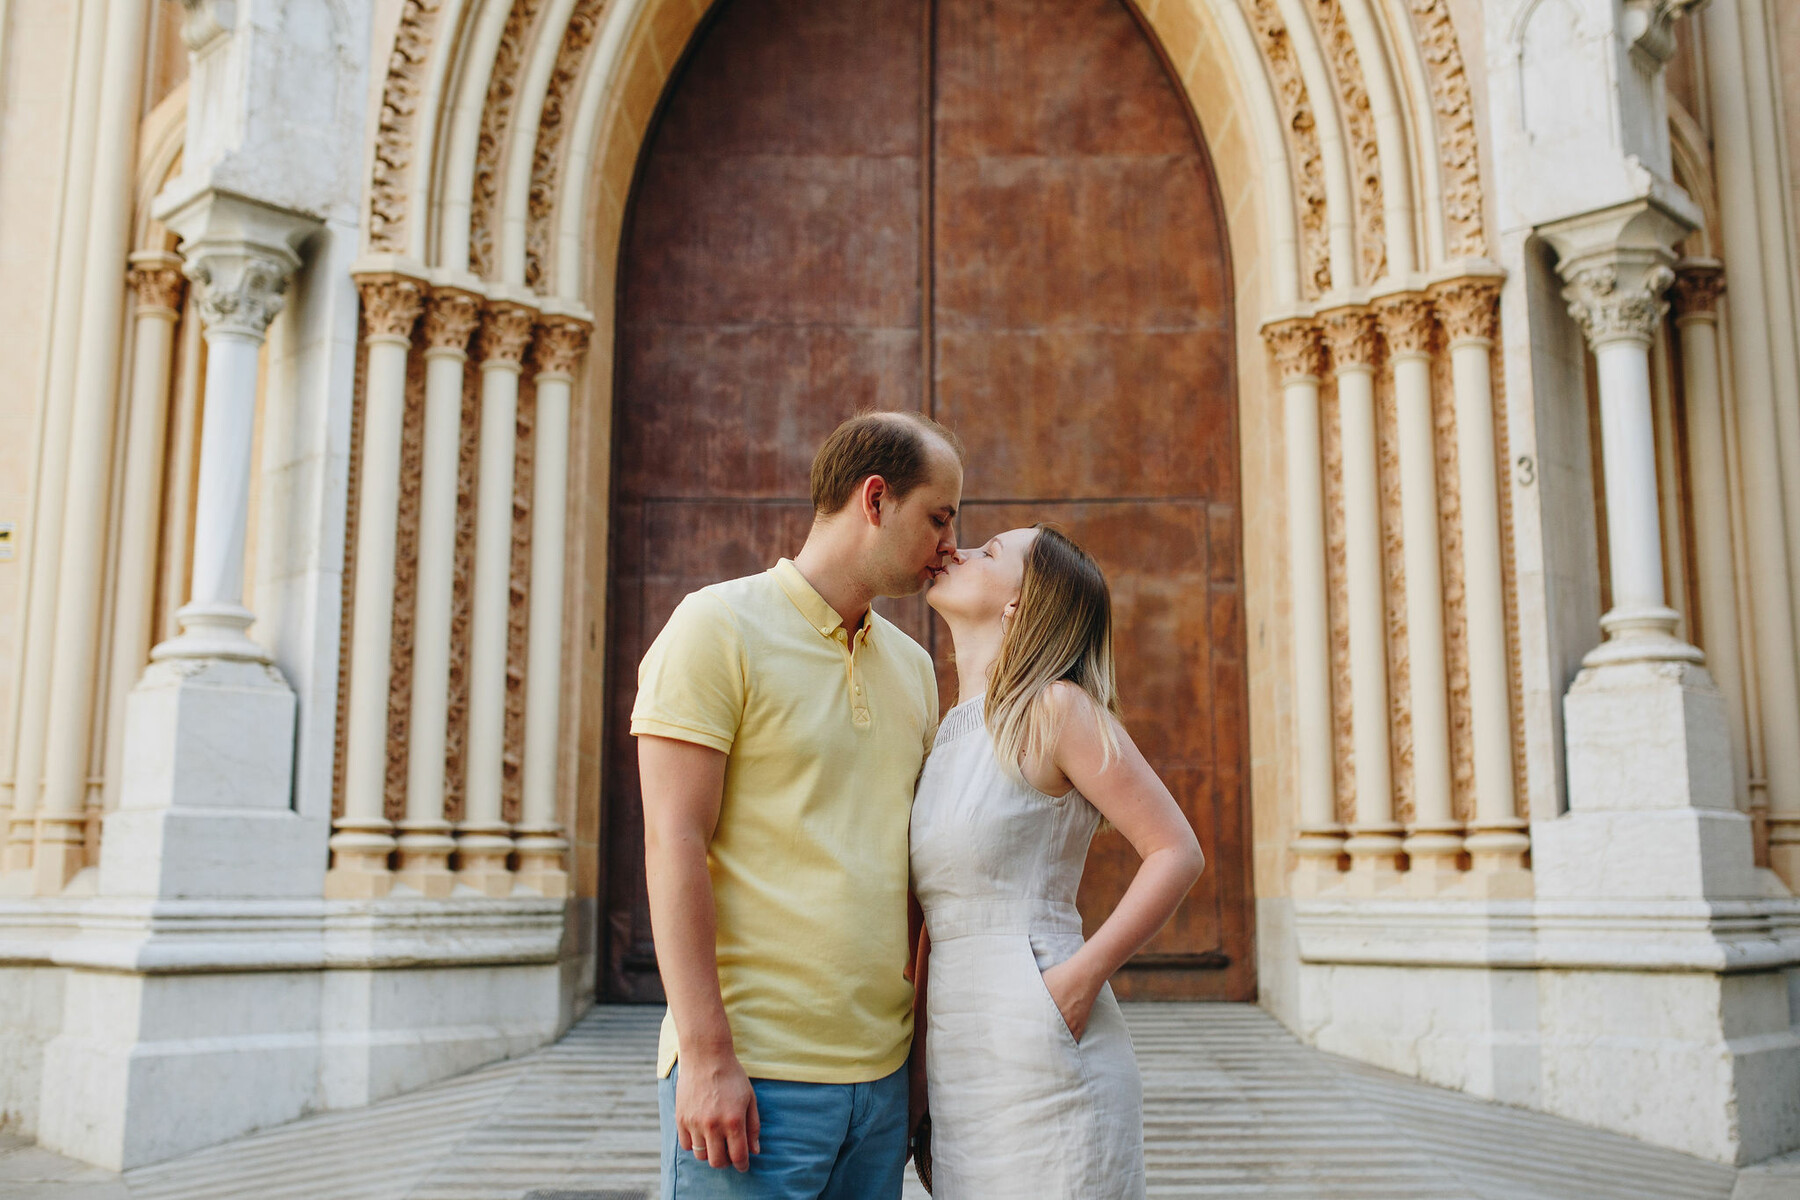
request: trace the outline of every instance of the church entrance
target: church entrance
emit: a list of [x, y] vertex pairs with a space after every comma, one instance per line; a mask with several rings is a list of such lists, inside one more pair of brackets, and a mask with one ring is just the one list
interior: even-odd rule
[[[611, 1000], [660, 1000], [643, 879], [640, 798], [629, 722], [638, 660], [681, 596], [710, 582], [756, 572], [798, 549], [809, 525], [808, 472], [813, 449], [841, 419], [864, 407], [923, 410], [960, 432], [969, 450], [960, 545], [1039, 519], [1056, 523], [1097, 555], [1112, 584], [1125, 721], [1198, 830], [1209, 868], [1172, 923], [1114, 982], [1121, 997], [1241, 1000], [1255, 995], [1249, 832], [1247, 695], [1230, 260], [1210, 161], [1183, 99], [1130, 8], [1109, 0], [723, 0], [696, 36], [644, 146], [622, 242], [617, 327], [600, 992]], [[1091, 930], [1126, 888], [1138, 860], [1117, 833], [1098, 837], [1079, 899]], [[914, 597], [883, 609], [938, 656], [945, 706], [955, 701], [947, 632]]]

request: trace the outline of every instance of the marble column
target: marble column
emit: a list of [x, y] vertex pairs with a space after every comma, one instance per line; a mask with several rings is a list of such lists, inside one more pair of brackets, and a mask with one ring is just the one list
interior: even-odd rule
[[1564, 701], [1569, 812], [1533, 828], [1533, 864], [1538, 897], [1680, 900], [1750, 899], [1757, 895], [1749, 820], [1735, 805], [1726, 707], [1696, 648], [1676, 638], [1678, 615], [1665, 600], [1648, 354], [1667, 310], [1662, 294], [1674, 279], [1672, 248], [1690, 231], [1694, 218], [1649, 198], [1544, 226], [1538, 231], [1558, 253], [1568, 310], [1584, 333], [1597, 363], [1612, 607], [1600, 620], [1606, 640], [1588, 654]]
[[516, 830], [520, 884], [545, 896], [567, 896], [569, 886], [565, 858], [568, 845], [557, 820], [557, 790], [563, 672], [563, 605], [571, 398], [575, 369], [588, 343], [592, 323], [569, 315], [546, 313], [538, 328], [534, 356], [537, 369], [529, 594], [529, 614], [521, 820]]
[[473, 579], [464, 819], [457, 826], [458, 879], [491, 897], [509, 895], [514, 881], [507, 862], [514, 847], [510, 827], [502, 816], [502, 800], [508, 621], [510, 600], [514, 480], [518, 384], [537, 315], [534, 308], [513, 300], [497, 300], [489, 304], [480, 331], [481, 417], [474, 574]]
[[1379, 880], [1396, 871], [1402, 847], [1401, 827], [1395, 822], [1391, 778], [1384, 580], [1374, 380], [1377, 351], [1376, 323], [1370, 310], [1358, 305], [1325, 312], [1321, 319], [1336, 378], [1342, 462], [1342, 489], [1344, 514], [1354, 768], [1355, 813], [1344, 849], [1352, 858], [1353, 870]]
[[363, 898], [387, 894], [393, 884], [388, 859], [396, 844], [385, 809], [389, 746], [388, 714], [391, 680], [391, 648], [397, 528], [407, 367], [413, 331], [423, 304], [425, 285], [418, 279], [392, 272], [359, 274], [367, 359], [358, 495], [342, 811], [330, 840], [333, 862], [325, 882], [328, 898]]
[[1430, 301], [1422, 292], [1404, 292], [1381, 297], [1374, 305], [1383, 332], [1394, 378], [1401, 501], [1414, 812], [1404, 844], [1415, 878], [1454, 873], [1462, 845], [1462, 826], [1453, 812], [1452, 779], [1435, 427], [1431, 374], [1435, 319]]
[[319, 225], [318, 219], [207, 187], [163, 199], [157, 215], [178, 235], [208, 347], [189, 600], [179, 611], [180, 634], [151, 650], [151, 664], [127, 701], [120, 806], [105, 817], [98, 882], [101, 894], [160, 897], [317, 897], [322, 875], [321, 829], [291, 809], [296, 699], [265, 648], [247, 636], [255, 616], [244, 606], [245, 544], [259, 385], [259, 352], [268, 326], [282, 307], [288, 282], [300, 261], [297, 248]]
[[1477, 871], [1486, 875], [1521, 872], [1529, 845], [1524, 819], [1517, 814], [1513, 766], [1512, 723], [1498, 464], [1506, 451], [1496, 443], [1491, 356], [1497, 333], [1500, 278], [1490, 274], [1452, 279], [1431, 289], [1452, 362], [1462, 542], [1462, 558], [1474, 787], [1474, 812], [1464, 844]]
[[1333, 871], [1342, 852], [1346, 835], [1335, 808], [1331, 673], [1319, 392], [1324, 369], [1321, 336], [1315, 321], [1294, 318], [1264, 328], [1282, 393], [1293, 649], [1292, 703], [1294, 715], [1298, 833], [1292, 846], [1301, 859]]
[[470, 339], [480, 320], [482, 300], [476, 293], [452, 287], [439, 287], [433, 288], [424, 323], [426, 381], [414, 617], [407, 790], [404, 816], [399, 825], [399, 881], [427, 896], [449, 896], [455, 885], [449, 859], [455, 847], [445, 812], [448, 707], [450, 682], [459, 450], [466, 360]]

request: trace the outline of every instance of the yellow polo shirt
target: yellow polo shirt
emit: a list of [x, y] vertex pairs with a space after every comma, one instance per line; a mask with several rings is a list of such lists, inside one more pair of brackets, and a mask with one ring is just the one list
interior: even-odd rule
[[[854, 636], [789, 559], [764, 573], [704, 588], [683, 599], [641, 663], [630, 732], [697, 743], [728, 753], [720, 817], [707, 855], [717, 915], [717, 962], [724, 1005], [739, 1060], [752, 1078], [853, 1084], [882, 1078], [903, 1064], [910, 1048], [912, 987], [907, 978], [908, 831], [914, 787], [935, 731], [938, 707], [934, 668], [926, 650], [872, 610]], [[665, 1016], [659, 1051], [658, 1076], [668, 1075], [678, 1055], [678, 1031]]]

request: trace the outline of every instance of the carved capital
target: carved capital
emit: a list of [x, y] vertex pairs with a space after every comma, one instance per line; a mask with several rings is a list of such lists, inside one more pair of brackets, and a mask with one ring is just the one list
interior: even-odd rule
[[1654, 341], [1656, 330], [1668, 307], [1661, 295], [1674, 280], [1674, 272], [1662, 262], [1642, 263], [1629, 260], [1597, 261], [1570, 272], [1562, 293], [1570, 314], [1581, 327], [1591, 347], [1597, 349], [1612, 342], [1631, 341], [1647, 346]]
[[1377, 329], [1373, 314], [1366, 308], [1358, 306], [1336, 309], [1322, 315], [1321, 326], [1324, 337], [1330, 348], [1334, 370], [1341, 371], [1348, 369], [1372, 369], [1377, 359]]
[[511, 301], [495, 301], [490, 303], [483, 314], [478, 342], [479, 360], [482, 364], [504, 363], [516, 366], [521, 365], [531, 342], [536, 314], [530, 307]]
[[410, 342], [413, 328], [422, 309], [425, 295], [425, 286], [416, 279], [389, 273], [359, 276], [356, 281], [361, 299], [367, 340], [395, 340]]
[[1706, 260], [1691, 260], [1677, 264], [1675, 281], [1670, 293], [1678, 322], [1694, 319], [1716, 320], [1717, 301], [1725, 290], [1722, 268], [1717, 262]]
[[181, 309], [187, 281], [182, 272], [181, 259], [175, 255], [156, 252], [141, 252], [132, 256], [127, 275], [128, 285], [135, 294], [139, 308], [165, 310], [178, 313]]
[[268, 326], [285, 304], [285, 291], [297, 259], [274, 248], [248, 243], [203, 243], [186, 259], [184, 271], [196, 288], [197, 307], [208, 334], [234, 334], [262, 340]]
[[1653, 65], [1659, 66], [1667, 62], [1675, 53], [1676, 41], [1673, 28], [1675, 21], [1704, 4], [1706, 0], [1623, 0], [1622, 29], [1627, 44], [1650, 59]]
[[1430, 356], [1434, 331], [1434, 306], [1424, 293], [1401, 293], [1383, 297], [1375, 302], [1375, 309], [1390, 356]]
[[557, 315], [545, 317], [538, 325], [535, 347], [539, 375], [571, 375], [587, 346], [593, 328], [589, 322], [573, 317]]
[[481, 322], [483, 299], [474, 293], [459, 288], [437, 288], [432, 291], [425, 311], [424, 336], [428, 352], [452, 351], [458, 354], [466, 354], [471, 336]]
[[1319, 379], [1324, 373], [1323, 346], [1317, 324], [1305, 317], [1271, 323], [1263, 328], [1262, 333], [1275, 361], [1277, 381], [1282, 384], [1304, 379]]
[[1439, 320], [1444, 329], [1447, 343], [1452, 348], [1467, 342], [1480, 342], [1491, 346], [1496, 339], [1498, 328], [1498, 302], [1502, 283], [1498, 278], [1477, 276], [1452, 280], [1433, 288], [1431, 293]]

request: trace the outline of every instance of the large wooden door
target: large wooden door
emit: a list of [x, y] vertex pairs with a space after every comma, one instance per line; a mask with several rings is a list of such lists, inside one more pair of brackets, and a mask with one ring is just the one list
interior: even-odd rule
[[[1196, 826], [1210, 869], [1171, 925], [1115, 983], [1122, 996], [1248, 999], [1255, 991], [1247, 843], [1247, 754], [1230, 270], [1209, 160], [1152, 44], [1119, 0], [723, 0], [695, 41], [646, 145], [625, 234], [619, 301], [604, 833], [602, 992], [613, 999], [659, 999], [643, 884], [640, 798], [628, 725], [638, 659], [681, 596], [706, 583], [753, 572], [799, 547], [810, 519], [806, 479], [813, 449], [840, 419], [865, 407], [925, 410], [958, 430], [969, 449], [961, 543], [1036, 520], [1054, 521], [1097, 554], [1113, 585], [1125, 720]], [[1097, 840], [1080, 900], [1092, 928], [1126, 887], [1137, 859], [1115, 833]], [[948, 636], [916, 597], [882, 607], [938, 656], [946, 706], [954, 700]]]

